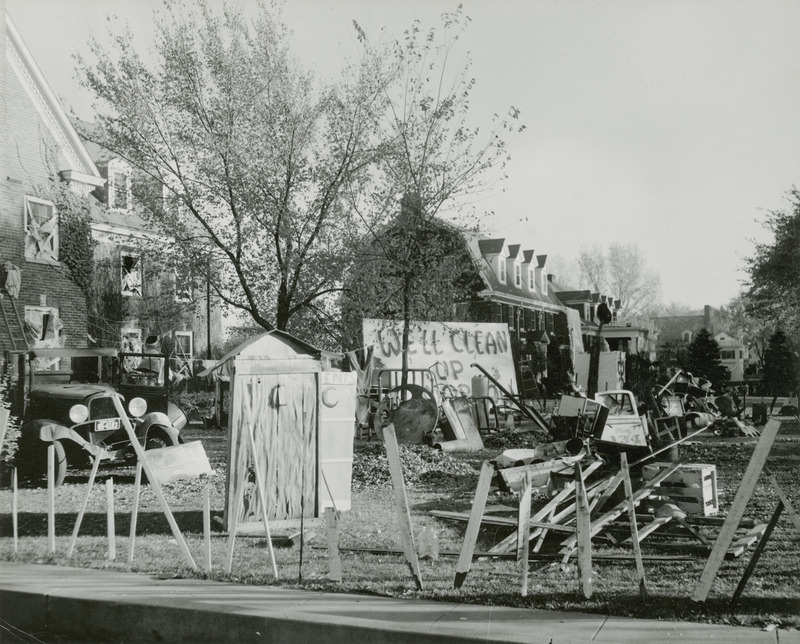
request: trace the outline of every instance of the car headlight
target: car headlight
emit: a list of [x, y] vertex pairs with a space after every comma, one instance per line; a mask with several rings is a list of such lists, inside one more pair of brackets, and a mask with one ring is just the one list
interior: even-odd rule
[[131, 399], [128, 405], [128, 410], [131, 416], [136, 417], [141, 417], [146, 413], [147, 409], [147, 403], [143, 398], [139, 397], [135, 397]]
[[77, 424], [83, 423], [88, 419], [89, 415], [89, 411], [86, 405], [80, 404], [76, 404], [71, 407], [69, 411], [69, 417], [72, 423]]

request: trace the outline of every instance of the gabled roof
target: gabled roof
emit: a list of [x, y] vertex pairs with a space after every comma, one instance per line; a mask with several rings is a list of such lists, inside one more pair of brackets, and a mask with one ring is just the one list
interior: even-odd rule
[[28, 94], [42, 121], [58, 145], [59, 149], [69, 166], [68, 168], [59, 168], [60, 171], [67, 171], [74, 180], [90, 185], [102, 185], [104, 181], [57, 98], [47, 82], [8, 14], [5, 13], [5, 23], [7, 38], [5, 55], [9, 63], [9, 68], [13, 70]]
[[532, 262], [532, 261], [534, 257], [534, 251], [532, 250], [526, 250], [524, 251], [523, 252], [523, 263], [527, 264]]
[[562, 301], [566, 303], [569, 302], [583, 302], [590, 303], [592, 300], [591, 295], [589, 290], [574, 290], [572, 291], [555, 291], [555, 295]]
[[492, 255], [499, 254], [503, 249], [505, 245], [505, 239], [502, 238], [498, 239], [482, 239], [478, 240], [481, 255]]
[[514, 245], [509, 245], [508, 248], [509, 253], [508, 257], [512, 259], [516, 259], [518, 257], [520, 249], [520, 244], [512, 244]]
[[537, 263], [537, 268], [544, 268], [546, 264], [547, 260], [547, 255], [538, 255], [537, 257], [536, 255]]

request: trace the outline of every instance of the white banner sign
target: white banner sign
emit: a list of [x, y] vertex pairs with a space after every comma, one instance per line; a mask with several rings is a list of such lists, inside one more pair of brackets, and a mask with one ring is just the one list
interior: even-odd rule
[[[470, 367], [474, 363], [479, 364], [508, 391], [517, 394], [515, 371], [511, 351], [508, 326], [504, 324], [485, 323], [419, 322], [411, 322], [409, 339], [408, 366], [413, 369], [430, 369], [436, 376], [440, 385], [450, 385], [464, 395], [472, 395], [472, 377], [484, 375], [476, 368]], [[376, 319], [363, 319], [364, 346], [374, 345], [375, 371], [402, 368], [402, 322]], [[484, 376], [482, 386], [489, 385], [486, 394], [497, 400], [503, 395]]]

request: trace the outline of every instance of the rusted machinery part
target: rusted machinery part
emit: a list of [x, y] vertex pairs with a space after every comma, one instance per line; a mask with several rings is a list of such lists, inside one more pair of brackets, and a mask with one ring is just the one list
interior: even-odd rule
[[415, 384], [405, 384], [393, 388], [380, 400], [374, 418], [374, 427], [379, 438], [383, 438], [382, 428], [390, 423], [394, 423], [398, 444], [417, 444], [421, 443], [423, 435], [434, 430], [438, 421], [439, 409], [431, 391]]

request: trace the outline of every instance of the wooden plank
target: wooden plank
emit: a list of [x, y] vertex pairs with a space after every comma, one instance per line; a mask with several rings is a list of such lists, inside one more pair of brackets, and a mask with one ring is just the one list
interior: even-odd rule
[[532, 487], [530, 476], [526, 475], [523, 482], [523, 486], [520, 495], [520, 500], [517, 531], [517, 561], [521, 576], [521, 596], [526, 598], [528, 587], [528, 572], [530, 530], [531, 492]]
[[203, 489], [203, 528], [206, 571], [210, 573], [212, 570], [211, 532], [210, 483], [206, 479], [206, 484]]
[[[677, 470], [681, 463], [679, 462], [674, 463], [636, 491], [633, 496], [634, 505], [637, 505], [651, 493], [652, 488], [656, 486], [665, 478]], [[592, 522], [592, 527], [591, 531], [592, 537], [596, 536], [606, 525], [628, 510], [629, 505], [627, 500], [625, 500]], [[564, 547], [563, 551], [568, 552], [574, 549], [577, 539], [573, 537], [562, 543]]]
[[13, 466], [12, 473], [12, 510], [12, 523], [13, 543], [14, 553], [18, 554], [19, 537], [18, 522], [18, 477], [17, 468]]
[[[659, 517], [654, 519], [649, 523], [644, 526], [641, 530], [637, 530], [636, 538], [640, 543], [648, 536], [663, 526], [671, 522], [673, 517]], [[633, 538], [633, 535], [627, 539], [626, 539], [621, 543], [624, 545]]]
[[622, 481], [622, 472], [618, 471], [609, 481], [607, 486], [595, 504], [593, 509], [593, 513], [596, 517], [601, 512], [610, 498], [614, 493]]
[[395, 505], [405, 557], [413, 577], [415, 584], [419, 590], [423, 590], [419, 561], [415, 546], [411, 524], [410, 511], [407, 498], [394, 425], [390, 423], [383, 430], [383, 436], [394, 495]]
[[581, 468], [578, 462], [575, 466], [576, 527], [576, 535], [578, 554], [577, 559], [582, 591], [585, 598], [590, 599], [593, 591], [592, 584], [591, 521], [587, 495]]
[[629, 505], [628, 510], [630, 525], [632, 543], [639, 585], [640, 596], [645, 602], [648, 598], [648, 595], [640, 545], [633, 493], [628, 467], [627, 456], [626, 452], [621, 452], [621, 466], [620, 471], [622, 475], [625, 493]]
[[47, 491], [48, 513], [48, 550], [50, 554], [55, 554], [55, 453], [55, 447], [53, 443], [47, 445]]
[[[561, 492], [560, 492], [541, 509], [531, 517], [531, 521], [536, 522], [540, 522], [551, 514], [551, 512], [567, 499], [574, 494], [574, 481], [570, 481]], [[513, 549], [515, 541], [515, 535], [512, 534], [499, 542], [488, 551], [493, 554], [505, 552]], [[575, 504], [573, 503], [556, 515], [551, 520], [552, 523], [563, 523], [566, 517], [575, 512]], [[602, 465], [598, 460], [590, 464], [583, 472], [584, 480], [591, 473]], [[532, 531], [530, 535], [531, 539], [538, 537], [541, 529], [537, 528]], [[596, 483], [593, 489], [597, 489], [605, 482], [601, 481]]]
[[794, 509], [790, 501], [779, 484], [775, 476], [768, 470], [766, 470], [770, 481], [791, 520], [794, 525], [798, 535], [800, 535], [800, 518]]
[[71, 558], [75, 547], [80, 528], [85, 512], [101, 459], [99, 455], [95, 455], [93, 464], [88, 481], [87, 486], [86, 494], [80, 507], [73, 530], [71, 542], [67, 552], [67, 558]]
[[129, 440], [149, 480], [151, 489], [156, 497], [169, 524], [172, 532], [188, 564], [193, 570], [197, 570], [197, 566], [191, 554], [160, 487], [148, 462], [144, 450], [136, 436], [134, 429], [119, 397], [113, 395], [112, 399], [117, 412], [127, 433]]
[[753, 554], [731, 599], [730, 605], [731, 609], [738, 601], [771, 535], [774, 528], [778, 521], [784, 506], [783, 502], [779, 501], [765, 530], [755, 549]]
[[765, 464], [781, 425], [780, 421], [770, 420], [765, 427], [755, 448], [749, 464], [744, 474], [730, 509], [692, 596], [693, 601], [704, 602], [707, 598], [718, 571], [733, 539], [739, 522], [742, 517]]
[[324, 510], [326, 526], [329, 566], [329, 580], [336, 582], [342, 582], [342, 563], [340, 555], [337, 513], [333, 508], [329, 507]]
[[132, 565], [134, 556], [137, 525], [141, 486], [142, 472], [143, 470], [141, 462], [137, 462], [135, 473], [133, 497], [133, 505], [131, 515], [129, 542], [128, 566]]
[[456, 590], [461, 587], [469, 571], [480, 527], [484, 514], [484, 510], [495, 468], [491, 463], [485, 461], [482, 466], [473, 500], [473, 504], [462, 547], [460, 556], [456, 566], [453, 586]]
[[114, 488], [113, 477], [109, 477], [105, 483], [106, 496], [107, 534], [107, 541], [108, 545], [107, 554], [107, 561], [116, 561], [115, 515], [114, 508]]

